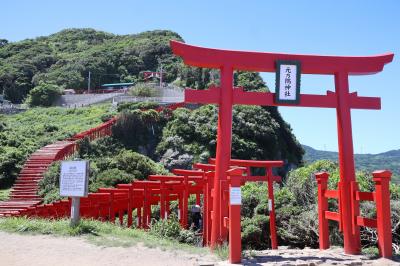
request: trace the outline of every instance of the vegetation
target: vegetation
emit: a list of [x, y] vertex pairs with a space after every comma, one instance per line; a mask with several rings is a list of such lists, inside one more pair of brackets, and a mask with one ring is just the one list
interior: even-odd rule
[[42, 106], [46, 107], [51, 106], [56, 99], [61, 95], [61, 90], [57, 85], [47, 84], [41, 83], [30, 91], [27, 99], [27, 103], [32, 107], [38, 106]]
[[[178, 34], [170, 31], [156, 31], [120, 36], [89, 29], [69, 29], [49, 36], [13, 43], [0, 39], [0, 92], [14, 103], [26, 100], [32, 106], [49, 106], [64, 87], [77, 89], [85, 87], [87, 72], [92, 71], [94, 87], [107, 82], [141, 82], [143, 70], [156, 70], [162, 62], [166, 75], [164, 81], [198, 89], [204, 89], [213, 84], [219, 86], [219, 71], [184, 66], [179, 58], [172, 55], [169, 45], [171, 39], [183, 40]], [[158, 103], [123, 103], [118, 106], [119, 117], [110, 136], [91, 142], [84, 138], [80, 144], [80, 150], [76, 158], [90, 160], [90, 191], [94, 192], [100, 187], [112, 187], [120, 183], [129, 183], [135, 180], [145, 180], [149, 174], [166, 174], [171, 168], [188, 168], [196, 161], [204, 162], [215, 155], [217, 122], [217, 108], [213, 105], [206, 105], [193, 110], [180, 108], [172, 112], [167, 110], [157, 113]], [[303, 165], [303, 149], [292, 133], [290, 126], [282, 118], [276, 107], [236, 106], [233, 113], [232, 146], [232, 158], [272, 160], [281, 159], [286, 161], [285, 167], [279, 174], [285, 177], [283, 184], [275, 187], [275, 198], [279, 244], [300, 247], [318, 245], [317, 188], [313, 173], [324, 170], [330, 173], [329, 189], [336, 189], [339, 173], [337, 164], [330, 161], [314, 161], [320, 154], [307, 148], [306, 160], [314, 163], [292, 170]], [[0, 116], [0, 188], [7, 187], [13, 182], [27, 157], [35, 150], [55, 141], [64, 139], [109, 119], [113, 114], [106, 105], [76, 109], [48, 108], [33, 108], [24, 113], [10, 116]], [[125, 245], [134, 238], [151, 243], [160, 242], [179, 246], [178, 242], [197, 245], [200, 241], [194, 232], [180, 229], [176, 216], [166, 221], [153, 221], [149, 235], [136, 229], [128, 230], [106, 223], [84, 220], [77, 228], [69, 229], [67, 220], [53, 221], [13, 218], [0, 220], [0, 230], [24, 232], [37, 232], [60, 235], [98, 235], [102, 238]], [[242, 235], [243, 247], [247, 249], [262, 249], [270, 247], [267, 187], [259, 183], [248, 183], [242, 187]], [[46, 203], [58, 200], [59, 163], [54, 163], [40, 183], [40, 193]], [[386, 158], [392, 158], [392, 170], [399, 168], [396, 150], [382, 155], [355, 156], [359, 169], [373, 170], [387, 164]], [[257, 72], [234, 72], [234, 85], [252, 91], [267, 91], [268, 87]], [[392, 218], [394, 242], [400, 245], [400, 187], [392, 184]], [[373, 184], [369, 173], [359, 171], [356, 176], [362, 191], [373, 191]], [[376, 231], [362, 228], [362, 245], [368, 249], [376, 244]], [[332, 245], [339, 245], [343, 241], [335, 223], [330, 225]], [[133, 93], [139, 96], [149, 96], [153, 92], [144, 85], [138, 84]], [[375, 216], [375, 210], [373, 204], [361, 204], [361, 210], [364, 215]], [[330, 201], [330, 209], [337, 210], [337, 203]], [[2, 190], [0, 198], [6, 198], [7, 190]], [[218, 252], [224, 255], [227, 250], [225, 245]], [[336, 159], [336, 154], [328, 153], [330, 159]], [[159, 212], [155, 207], [153, 213]]]
[[142, 97], [155, 97], [157, 93], [155, 89], [152, 87], [143, 83], [139, 83], [134, 86], [130, 88], [128, 93], [133, 96]]
[[[4, 93], [5, 97], [13, 103], [22, 103], [32, 89], [43, 84], [56, 85], [63, 89], [82, 89], [86, 87], [89, 70], [92, 76], [91, 83], [94, 89], [105, 83], [124, 82], [138, 82], [143, 81], [142, 72], [147, 70], [156, 71], [162, 63], [164, 74], [164, 82], [173, 82], [179, 86], [205, 89], [211, 84], [218, 84], [219, 72], [206, 69], [185, 66], [180, 58], [174, 56], [169, 45], [170, 39], [184, 41], [177, 33], [166, 30], [158, 30], [129, 35], [117, 35], [92, 29], [66, 29], [49, 36], [9, 43], [7, 40], [0, 40], [0, 93]], [[258, 73], [238, 72], [235, 76], [235, 84], [239, 86], [246, 85], [246, 90], [255, 90], [266, 87]], [[141, 89], [138, 93], [142, 94], [149, 91]]]
[[74, 89], [80, 89], [85, 88], [89, 70], [92, 74], [92, 86], [97, 87], [102, 83], [123, 82], [134, 82], [140, 79], [140, 72], [146, 70], [156, 70], [161, 62], [166, 73], [165, 82], [171, 82], [176, 78], [180, 64], [179, 60], [172, 55], [169, 43], [170, 39], [183, 40], [178, 34], [170, 31], [160, 30], [131, 35], [116, 35], [91, 29], [67, 29], [46, 37], [40, 37], [0, 46], [0, 94], [4, 91], [5, 97], [15, 103], [22, 102], [31, 89], [43, 82], [47, 84], [54, 84], [63, 88]]
[[8, 199], [9, 197], [10, 189], [1, 189], [0, 192], [0, 201], [4, 201]]
[[[289, 125], [284, 122], [276, 108], [267, 108], [256, 106], [235, 106], [233, 116], [232, 157], [246, 159], [287, 159], [289, 164], [298, 165], [302, 165], [302, 156], [303, 150], [293, 134]], [[162, 138], [157, 147], [157, 152], [166, 168], [170, 169], [178, 167], [188, 167], [195, 161], [200, 161], [204, 162], [210, 157], [215, 157], [217, 122], [217, 107], [209, 104], [192, 111], [188, 109], [180, 108], [173, 112], [173, 117], [166, 125], [163, 131]]]
[[[114, 138], [121, 142], [125, 147], [139, 152], [154, 159], [155, 159], [154, 151], [161, 138], [163, 128], [167, 122], [168, 118], [164, 112], [160, 113], [152, 109], [144, 110], [137, 109], [131, 110], [123, 111], [113, 129], [113, 134]], [[131, 105], [126, 107], [129, 108], [135, 108]]]
[[163, 220], [153, 221], [150, 228], [150, 233], [161, 238], [165, 238], [177, 240], [178, 242], [183, 243], [189, 244], [197, 246], [202, 246], [202, 238], [193, 231], [191, 230], [182, 229], [178, 219], [176, 215], [171, 215], [167, 220]]
[[[322, 171], [326, 171], [330, 173], [330, 177], [328, 185], [329, 189], [337, 189], [337, 183], [339, 179], [339, 172], [338, 165], [334, 162], [322, 160], [290, 172], [285, 183], [281, 187], [275, 186], [274, 190], [275, 196], [276, 217], [279, 241], [280, 245], [287, 245], [297, 247], [318, 247], [319, 240], [318, 235], [317, 187], [313, 173]], [[268, 235], [269, 235], [268, 216], [268, 207], [266, 198], [267, 192], [267, 186], [255, 183], [247, 183], [242, 189], [243, 196], [242, 211], [242, 240], [244, 248], [258, 249], [262, 249], [270, 246]], [[391, 189], [392, 204], [391, 205], [392, 210], [393, 240], [396, 245], [400, 245], [400, 187], [392, 184]], [[361, 237], [363, 247], [371, 247], [375, 246], [377, 242], [375, 229], [365, 228], [361, 228]], [[361, 191], [373, 191], [374, 187], [371, 176], [364, 172], [357, 172], [357, 179]], [[330, 237], [331, 245], [342, 245], [342, 237], [338, 230], [338, 224], [333, 222], [330, 225]], [[361, 213], [369, 217], [375, 216], [375, 206], [366, 202], [361, 204]], [[331, 211], [337, 211], [337, 201], [329, 201]]]
[[[155, 174], [166, 174], [167, 172], [162, 166], [145, 156], [122, 147], [122, 145], [109, 136], [90, 143], [86, 138], [80, 144], [80, 150], [77, 158], [88, 160], [90, 161], [89, 192], [95, 192], [101, 187], [114, 187], [118, 184], [126, 183], [130, 183], [135, 180], [141, 180], [146, 179], [148, 175]], [[61, 199], [59, 193], [60, 163], [55, 161], [45, 174], [44, 178], [39, 183], [40, 188], [39, 193], [44, 199], [45, 204]]]
[[109, 105], [100, 105], [96, 106], [76, 109], [70, 109], [51, 107], [53, 108], [37, 108], [31, 109], [25, 112], [13, 115], [0, 116], [0, 188], [6, 187], [12, 184], [26, 159], [30, 154], [39, 148], [58, 140], [62, 140], [72, 136], [77, 133], [93, 127], [101, 123], [101, 116], [110, 113], [109, 109]]

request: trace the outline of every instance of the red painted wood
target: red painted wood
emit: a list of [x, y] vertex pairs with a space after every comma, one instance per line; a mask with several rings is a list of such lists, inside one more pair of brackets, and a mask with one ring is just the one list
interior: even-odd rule
[[357, 191], [356, 194], [356, 200], [361, 201], [375, 201], [375, 193], [373, 192], [361, 192]]
[[324, 197], [329, 198], [333, 198], [337, 199], [339, 198], [339, 194], [338, 190], [326, 190], [324, 196]]
[[320, 249], [327, 249], [330, 247], [329, 236], [329, 229], [326, 214], [328, 210], [328, 201], [326, 196], [327, 186], [329, 174], [325, 172], [321, 172], [315, 174], [318, 186], [318, 205], [319, 227], [319, 245]]
[[306, 55], [276, 53], [254, 52], [227, 50], [207, 48], [190, 45], [176, 41], [171, 41], [170, 44], [174, 54], [181, 56], [186, 64], [194, 66], [210, 68], [220, 68], [228, 64], [235, 69], [262, 72], [275, 72], [276, 68], [275, 63], [278, 60], [296, 60], [301, 61], [302, 74], [334, 74], [345, 69], [352, 75], [360, 75], [376, 73], [382, 71], [385, 64], [390, 63], [393, 59], [394, 53], [389, 53], [372, 56], [338, 56]]
[[357, 225], [367, 227], [376, 228], [377, 226], [377, 221], [376, 219], [361, 217], [362, 216], [357, 216]]
[[[228, 221], [229, 239], [229, 263], [241, 263], [241, 254], [242, 250], [241, 245], [241, 205], [233, 205], [229, 203], [229, 217]], [[246, 168], [235, 168], [227, 171], [229, 186], [229, 189], [234, 188], [240, 188], [241, 184], [241, 178], [243, 174], [246, 170]]]
[[373, 172], [373, 180], [375, 183], [375, 185], [377, 216], [378, 245], [381, 257], [390, 258], [392, 257], [392, 243], [391, 220], [390, 197], [389, 183], [391, 178], [392, 173], [386, 170], [382, 170]]

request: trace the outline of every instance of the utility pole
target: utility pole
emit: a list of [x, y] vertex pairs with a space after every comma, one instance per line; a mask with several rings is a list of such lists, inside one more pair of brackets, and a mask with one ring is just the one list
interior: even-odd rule
[[162, 64], [160, 64], [160, 87], [162, 87], [162, 82], [163, 80], [162, 81], [163, 74], [162, 70], [163, 72]]
[[91, 73], [89, 70], [88, 79], [88, 93], [90, 93], [91, 79]]

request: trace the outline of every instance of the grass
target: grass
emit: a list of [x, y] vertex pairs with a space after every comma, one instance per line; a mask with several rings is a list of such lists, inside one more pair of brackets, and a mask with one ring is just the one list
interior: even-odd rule
[[10, 189], [10, 188], [6, 189], [0, 189], [0, 201], [4, 201], [8, 199], [9, 199]]
[[82, 219], [78, 226], [71, 228], [68, 219], [55, 220], [39, 219], [34, 219], [22, 217], [0, 218], [0, 231], [24, 234], [41, 234], [59, 236], [83, 237], [92, 243], [99, 246], [116, 247], [129, 247], [141, 243], [145, 246], [151, 248], [160, 248], [163, 250], [182, 250], [194, 254], [208, 254], [209, 250], [206, 248], [192, 246], [187, 244], [183, 244], [173, 240], [165, 238], [161, 238], [148, 233], [145, 230], [124, 228], [108, 222], [102, 222], [94, 220]]
[[229, 247], [227, 242], [224, 242], [223, 244], [216, 247], [215, 249], [215, 253], [219, 258], [224, 259], [224, 260], [228, 258], [229, 254]]
[[89, 107], [70, 109], [58, 107], [42, 108], [33, 108], [29, 109], [25, 112], [11, 115], [0, 115], [0, 188], [6, 187], [12, 184], [21, 168], [26, 158], [33, 152], [46, 145], [72, 136], [75, 134], [101, 124], [103, 115], [111, 115], [114, 113], [110, 109], [110, 104], [102, 104]]

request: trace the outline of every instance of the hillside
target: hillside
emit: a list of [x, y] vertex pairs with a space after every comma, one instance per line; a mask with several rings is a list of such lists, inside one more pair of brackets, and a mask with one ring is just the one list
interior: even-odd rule
[[[219, 76], [218, 72], [211, 73], [209, 69], [205, 69], [185, 66], [180, 58], [173, 55], [169, 45], [170, 40], [184, 41], [178, 33], [166, 30], [157, 30], [127, 35], [117, 35], [92, 29], [66, 29], [52, 35], [29, 39], [13, 43], [0, 39], [0, 95], [4, 92], [5, 98], [13, 103], [20, 103], [24, 101], [31, 90], [42, 84], [56, 85], [62, 89], [87, 89], [89, 70], [91, 74], [91, 88], [93, 89], [104, 83], [125, 82], [133, 82], [142, 81], [143, 77], [140, 72], [148, 70], [157, 71], [162, 63], [164, 74], [164, 82], [174, 82], [178, 86], [204, 89], [214, 82], [218, 83]], [[241, 86], [246, 85], [246, 90], [254, 90], [267, 87], [258, 73], [238, 72], [235, 76], [235, 85]]]
[[[355, 154], [355, 160], [356, 168], [362, 170], [366, 170], [370, 172], [375, 170], [382, 169], [388, 169], [392, 171], [396, 176], [400, 176], [400, 150], [392, 150], [387, 152], [376, 154]], [[313, 162], [317, 160], [326, 159], [336, 161], [338, 160], [338, 153], [336, 152], [316, 150], [311, 147], [304, 145], [302, 145], [305, 151], [304, 160], [306, 162]]]
[[156, 70], [161, 62], [166, 73], [165, 81], [170, 82], [176, 78], [180, 61], [172, 55], [168, 42], [172, 39], [183, 41], [181, 37], [176, 33], [164, 30], [158, 30], [129, 35], [116, 35], [92, 29], [67, 29], [48, 36], [25, 40], [13, 43], [7, 43], [0, 46], [0, 94], [4, 91], [5, 97], [15, 103], [23, 101], [29, 91], [42, 82], [56, 84], [63, 88], [74, 89], [87, 88], [87, 81], [88, 71], [92, 73], [91, 84], [92, 88], [104, 83], [117, 82], [133, 82], [137, 80], [140, 72], [146, 70]]
[[25, 160], [31, 153], [40, 148], [57, 140], [62, 140], [72, 136], [77, 133], [88, 129], [100, 124], [105, 116], [113, 114], [109, 110], [109, 105], [102, 104], [90, 107], [86, 107], [77, 109], [69, 109], [57, 107], [47, 108], [34, 108], [22, 113], [12, 115], [0, 116], [0, 189], [8, 186], [12, 184], [17, 176]]

